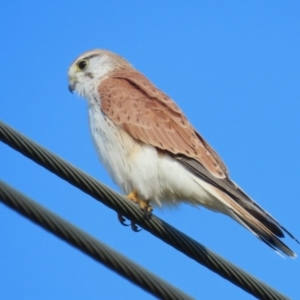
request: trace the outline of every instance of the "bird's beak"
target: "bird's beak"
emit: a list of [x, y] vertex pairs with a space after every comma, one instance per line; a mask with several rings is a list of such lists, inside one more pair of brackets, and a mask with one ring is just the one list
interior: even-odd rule
[[71, 93], [73, 93], [76, 87], [76, 83], [77, 83], [74, 78], [69, 78], [69, 81], [68, 88]]
[[69, 83], [68, 88], [71, 93], [73, 93], [75, 89], [75, 84], [73, 83]]

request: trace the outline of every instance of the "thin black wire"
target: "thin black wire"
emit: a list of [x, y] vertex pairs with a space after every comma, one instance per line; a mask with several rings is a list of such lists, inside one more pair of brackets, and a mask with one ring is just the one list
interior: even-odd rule
[[6, 184], [0, 180], [0, 201], [42, 227], [75, 247], [130, 281], [160, 299], [166, 299], [189, 300], [194, 299], [189, 296], [138, 265], [109, 247], [94, 238], [35, 202]]
[[151, 218], [145, 218], [142, 212], [133, 204], [124, 197], [115, 192], [82, 171], [76, 168], [62, 159], [25, 137], [4, 123], [0, 121], [0, 140], [55, 174], [103, 203], [110, 208], [120, 213], [141, 226], [141, 227], [196, 261], [238, 286], [259, 299], [288, 299], [288, 298], [259, 280], [222, 258], [191, 238], [176, 229], [155, 216], [153, 214]]

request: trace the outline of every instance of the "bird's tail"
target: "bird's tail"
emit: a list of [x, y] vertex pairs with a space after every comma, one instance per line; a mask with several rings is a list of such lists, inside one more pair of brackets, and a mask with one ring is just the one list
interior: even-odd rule
[[295, 258], [297, 255], [287, 246], [279, 239], [284, 237], [283, 230], [292, 238], [299, 243], [299, 241], [273, 218], [252, 200], [240, 189], [240, 192], [243, 199], [234, 199], [226, 193], [208, 183], [201, 182], [202, 187], [206, 189], [207, 191], [221, 202], [224, 208], [222, 211], [249, 230], [270, 247], [278, 253], [278, 250], [288, 256]]
[[261, 240], [274, 250], [279, 254], [281, 253], [277, 251], [279, 250], [286, 255], [293, 258], [297, 257], [297, 255], [273, 233], [262, 224], [254, 221], [250, 219], [252, 218], [242, 217], [237, 214], [237, 213], [232, 210], [230, 210], [230, 216], [239, 223], [243, 226], [249, 230]]

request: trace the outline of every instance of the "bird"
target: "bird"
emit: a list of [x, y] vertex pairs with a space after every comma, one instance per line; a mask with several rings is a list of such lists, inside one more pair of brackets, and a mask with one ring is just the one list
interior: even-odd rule
[[[192, 125], [179, 107], [170, 97], [155, 86], [151, 81], [135, 68], [125, 58], [107, 50], [95, 49], [83, 53], [73, 61], [68, 70], [69, 92], [75, 92], [87, 101], [89, 125], [93, 142], [100, 160], [111, 177], [128, 199], [138, 205], [146, 215], [151, 215], [154, 206], [177, 206], [182, 203], [189, 204], [193, 206], [203, 206], [212, 211], [221, 213], [230, 217], [251, 232], [278, 253], [294, 258], [296, 254], [281, 240], [286, 233], [299, 244], [297, 239], [267, 212], [253, 200], [234, 182], [230, 179], [228, 169], [220, 157]], [[118, 217], [120, 222], [125, 225], [125, 219], [119, 212]], [[138, 231], [136, 225], [132, 221], [131, 226], [133, 230]]]

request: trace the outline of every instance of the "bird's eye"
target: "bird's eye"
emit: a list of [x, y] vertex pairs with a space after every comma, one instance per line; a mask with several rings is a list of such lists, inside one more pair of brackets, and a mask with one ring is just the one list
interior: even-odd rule
[[77, 65], [76, 64], [78, 70], [82, 71], [86, 68], [88, 63], [87, 60], [82, 60], [78, 62]]

